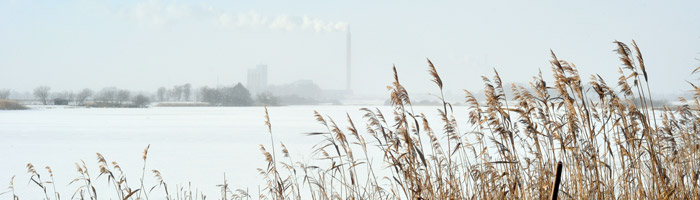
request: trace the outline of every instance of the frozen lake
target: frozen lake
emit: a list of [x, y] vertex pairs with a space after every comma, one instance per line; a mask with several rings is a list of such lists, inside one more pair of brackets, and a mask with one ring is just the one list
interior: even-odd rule
[[[264, 144], [269, 149], [270, 141], [264, 122], [264, 107], [157, 107], [145, 109], [56, 108], [50, 109], [42, 108], [20, 111], [0, 111], [0, 188], [3, 193], [7, 187], [10, 179], [15, 174], [15, 189], [20, 198], [32, 199], [42, 191], [36, 186], [29, 183], [29, 176], [25, 164], [32, 163], [41, 174], [44, 181], [49, 177], [44, 167], [49, 166], [53, 169], [57, 188], [63, 199], [68, 199], [79, 185], [67, 185], [72, 180], [78, 176], [74, 163], [85, 160], [93, 179], [99, 174], [96, 159], [96, 152], [103, 154], [108, 162], [116, 161], [125, 171], [130, 187], [137, 189], [143, 163], [141, 157], [144, 148], [150, 143], [146, 176], [146, 189], [156, 184], [150, 169], [158, 169], [170, 187], [191, 184], [212, 199], [220, 198], [220, 190], [216, 185], [221, 184], [225, 173], [231, 188], [248, 189], [254, 198], [257, 194], [258, 186], [264, 187], [264, 181], [255, 168], [265, 168], [264, 159], [259, 150], [259, 144]], [[322, 138], [303, 135], [309, 132], [327, 132], [325, 128], [314, 120], [313, 109], [331, 117], [345, 130], [347, 121], [344, 113], [348, 112], [361, 132], [365, 129], [361, 106], [288, 106], [269, 108], [273, 132], [279, 156], [279, 142], [284, 142], [295, 160], [311, 160], [310, 149]], [[423, 112], [430, 118], [433, 128], [439, 128], [436, 106], [416, 106], [416, 113]], [[462, 123], [466, 122], [466, 107], [455, 107], [455, 117]], [[94, 182], [101, 187], [107, 187], [107, 177], [101, 177]], [[379, 106], [389, 119], [390, 107]], [[6, 194], [0, 197], [4, 199], [10, 197]], [[152, 193], [160, 193], [158, 189]]]

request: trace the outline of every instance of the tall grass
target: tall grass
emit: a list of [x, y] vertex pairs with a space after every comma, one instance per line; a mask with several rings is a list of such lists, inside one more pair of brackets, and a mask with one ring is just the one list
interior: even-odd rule
[[28, 109], [27, 107], [18, 103], [14, 101], [8, 100], [0, 99], [0, 110], [23, 110]]
[[[268, 184], [259, 192], [258, 199], [555, 199], [694, 199], [699, 196], [700, 154], [699, 126], [700, 122], [700, 88], [692, 83], [693, 99], [681, 99], [683, 106], [654, 108], [651, 95], [646, 68], [642, 54], [634, 40], [631, 46], [615, 40], [616, 51], [622, 64], [615, 85], [609, 85], [598, 75], [591, 75], [587, 81], [582, 79], [575, 64], [559, 59], [552, 51], [551, 68], [553, 79], [546, 82], [540, 71], [527, 86], [504, 86], [500, 76], [495, 69], [492, 78], [483, 76], [485, 101], [480, 101], [469, 91], [464, 91], [468, 113], [456, 113], [442, 95], [443, 83], [436, 66], [428, 60], [427, 70], [440, 93], [441, 106], [436, 107], [441, 123], [431, 124], [424, 113], [415, 113], [408, 92], [400, 82], [398, 71], [394, 66], [393, 83], [388, 87], [392, 111], [384, 114], [380, 109], [363, 108], [362, 121], [346, 115], [347, 127], [341, 128], [333, 118], [314, 112], [315, 119], [326, 131], [307, 134], [319, 138], [319, 143], [313, 147], [313, 155], [320, 160], [311, 162], [294, 161], [284, 143], [275, 143], [271, 117], [265, 108], [265, 122], [270, 138], [269, 145], [259, 145], [267, 166], [257, 169]], [[84, 162], [76, 163], [78, 177], [72, 182], [77, 188], [71, 197], [62, 197], [53, 187], [53, 180], [43, 180], [32, 164], [26, 165], [33, 184], [38, 186], [46, 199], [100, 199], [107, 198], [130, 199], [206, 199], [203, 194], [183, 186], [169, 187], [158, 170], [150, 170], [158, 183], [152, 187], [144, 186], [148, 148], [144, 150], [142, 176], [138, 183], [130, 183], [116, 162], [110, 163], [98, 152], [99, 175], [91, 176]], [[251, 199], [247, 190], [231, 190], [224, 175], [220, 199]], [[100, 191], [99, 194], [115, 194], [111, 197], [99, 196], [94, 186], [98, 179], [112, 186], [114, 192]], [[150, 197], [150, 191], [162, 189], [165, 197]], [[13, 179], [6, 193], [15, 199]], [[457, 121], [454, 115], [468, 115], [468, 121]], [[558, 174], [562, 174], [560, 184], [554, 184]], [[51, 179], [54, 173], [47, 167]], [[356, 125], [364, 124], [363, 130]]]
[[[438, 108], [442, 129], [432, 129], [424, 113], [414, 113], [409, 95], [401, 83], [395, 66], [393, 84], [388, 86], [393, 112], [387, 115], [379, 110], [363, 109], [366, 130], [362, 132], [355, 127], [356, 121], [347, 115], [349, 127], [342, 129], [330, 118], [315, 112], [316, 119], [328, 132], [310, 134], [323, 137], [314, 150], [325, 163], [317, 164], [278, 160], [263, 148], [269, 167], [281, 162], [291, 173], [280, 182], [279, 173], [264, 173], [269, 183], [266, 197], [273, 199], [299, 199], [299, 188], [307, 188], [310, 199], [536, 199], [552, 198], [557, 163], [562, 162], [562, 176], [558, 194], [561, 199], [691, 199], [699, 197], [698, 177], [700, 173], [698, 125], [700, 121], [700, 88], [691, 83], [695, 93], [693, 99], [680, 99], [685, 105], [674, 108], [662, 107], [658, 116], [653, 106], [646, 67], [640, 50], [633, 40], [631, 46], [615, 40], [616, 51], [622, 64], [616, 86], [609, 85], [598, 75], [591, 75], [586, 84], [573, 63], [560, 59], [552, 52], [551, 69], [554, 80], [547, 82], [540, 72], [526, 87], [510, 85], [512, 96], [506, 96], [507, 89], [496, 70], [492, 78], [483, 76], [485, 101], [480, 103], [470, 91], [465, 91], [469, 121], [457, 122], [451, 105], [440, 96], [443, 105]], [[443, 83], [435, 66], [428, 59], [428, 72], [442, 95]], [[303, 178], [295, 177], [297, 172], [303, 172]], [[382, 163], [372, 163], [372, 159], [380, 159]], [[634, 99], [641, 100], [635, 106]]]

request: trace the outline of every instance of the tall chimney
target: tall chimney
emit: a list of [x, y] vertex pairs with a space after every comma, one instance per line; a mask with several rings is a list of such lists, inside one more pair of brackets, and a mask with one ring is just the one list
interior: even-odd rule
[[351, 93], [351, 36], [350, 29], [349, 25], [347, 29], [346, 48], [346, 88], [347, 92]]

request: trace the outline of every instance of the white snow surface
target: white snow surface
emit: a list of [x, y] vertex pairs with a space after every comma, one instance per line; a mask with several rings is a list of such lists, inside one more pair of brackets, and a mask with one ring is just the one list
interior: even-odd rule
[[[148, 191], [156, 183], [151, 170], [156, 169], [161, 172], [172, 193], [176, 185], [192, 186], [213, 199], [220, 197], [220, 189], [215, 185], [223, 183], [224, 173], [231, 189], [248, 189], [252, 197], [257, 196], [258, 186], [264, 189], [265, 182], [255, 169], [267, 167], [258, 145], [263, 144], [270, 151], [270, 137], [264, 122], [264, 107], [158, 107], [141, 109], [133, 108], [95, 108], [42, 107], [29, 110], [13, 111], [0, 111], [0, 188], [0, 192], [5, 192], [11, 178], [14, 174], [15, 193], [23, 199], [43, 198], [43, 192], [31, 182], [26, 167], [26, 163], [32, 163], [40, 174], [43, 181], [49, 180], [48, 172], [43, 167], [50, 166], [53, 171], [57, 189], [63, 199], [70, 199], [79, 184], [68, 184], [79, 175], [74, 164], [84, 160], [100, 195], [106, 199], [116, 199], [113, 187], [109, 186], [106, 177], [96, 177], [99, 173], [95, 153], [100, 152], [109, 162], [116, 161], [124, 170], [130, 187], [138, 189], [143, 163], [141, 156], [145, 147], [150, 144], [145, 177], [145, 187]], [[278, 158], [282, 156], [279, 143], [284, 142], [295, 161], [313, 161], [311, 150], [322, 138], [318, 136], [307, 136], [303, 133], [318, 132], [327, 132], [326, 128], [314, 120], [313, 111], [332, 117], [344, 131], [347, 126], [346, 111], [352, 118], [361, 134], [365, 129], [362, 106], [287, 106], [283, 107], [268, 107]], [[435, 106], [416, 106], [415, 113], [425, 113], [435, 128], [441, 127]], [[455, 117], [462, 122], [466, 119], [466, 107], [455, 107]], [[391, 120], [391, 107], [379, 106], [387, 120]], [[162, 189], [156, 188], [151, 196], [162, 196]], [[12, 198], [5, 193], [0, 199]], [[53, 191], [49, 185], [49, 196]]]

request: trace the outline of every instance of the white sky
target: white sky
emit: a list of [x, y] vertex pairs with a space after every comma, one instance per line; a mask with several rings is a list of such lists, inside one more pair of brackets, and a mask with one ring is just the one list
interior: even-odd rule
[[111, 86], [136, 90], [154, 91], [161, 86], [190, 83], [196, 87], [207, 85], [245, 83], [246, 70], [258, 64], [268, 64], [270, 84], [282, 84], [301, 79], [312, 79], [324, 89], [343, 89], [345, 82], [345, 27], [350, 23], [353, 39], [353, 88], [356, 94], [385, 94], [385, 86], [391, 82], [391, 65], [396, 64], [403, 82], [411, 93], [437, 92], [429, 80], [425, 58], [429, 58], [436, 64], [448, 91], [461, 96], [461, 89], [479, 90], [482, 86], [480, 75], [493, 76], [492, 69], [496, 67], [506, 82], [527, 82], [540, 69], [549, 75], [549, 49], [553, 49], [559, 58], [575, 63], [586, 78], [592, 73], [601, 73], [611, 85], [616, 82], [618, 62], [612, 41], [630, 42], [634, 38], [640, 46], [646, 61], [652, 88], [657, 93], [676, 93], [690, 89], [685, 81], [696, 79], [688, 73], [700, 64], [695, 58], [700, 58], [700, 1], [579, 1], [575, 2], [545, 1], [532, 2], [520, 1], [343, 1], [101, 1], [81, 0], [48, 1], [0, 0], [0, 87], [26, 92], [41, 84], [51, 86], [54, 91], [88, 88], [96, 89]]

